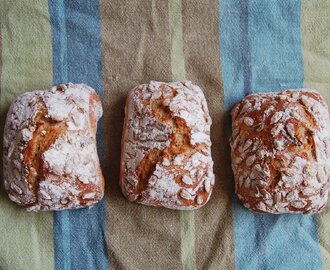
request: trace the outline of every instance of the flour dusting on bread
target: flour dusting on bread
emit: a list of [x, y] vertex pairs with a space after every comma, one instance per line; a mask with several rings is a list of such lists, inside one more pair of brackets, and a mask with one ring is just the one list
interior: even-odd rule
[[210, 128], [211, 122], [205, 98], [201, 89], [188, 81], [171, 83], [152, 82], [138, 86], [132, 90], [127, 98], [124, 129], [122, 143], [121, 178], [120, 182], [123, 193], [129, 200], [149, 205], [162, 206], [174, 209], [196, 209], [208, 202], [214, 184], [213, 163], [211, 156]]
[[7, 115], [4, 137], [4, 183], [10, 199], [21, 205], [27, 206], [29, 210], [57, 210], [90, 206], [94, 204], [103, 197], [104, 183], [97, 154], [95, 133], [97, 122], [102, 115], [102, 107], [100, 99], [92, 88], [83, 84], [69, 84], [58, 85], [49, 90], [35, 91], [22, 94], [13, 102]]
[[234, 172], [236, 185], [236, 193], [246, 207], [257, 212], [280, 213], [316, 213], [322, 211], [326, 206], [330, 181], [330, 120], [328, 108], [320, 94], [312, 90], [303, 89], [299, 90], [287, 90], [277, 93], [257, 93], [247, 96], [232, 109], [233, 130], [231, 141], [232, 168]]

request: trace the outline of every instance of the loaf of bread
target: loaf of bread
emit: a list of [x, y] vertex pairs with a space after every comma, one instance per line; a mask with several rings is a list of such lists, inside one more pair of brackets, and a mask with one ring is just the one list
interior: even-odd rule
[[137, 86], [128, 95], [125, 111], [125, 121], [123, 130], [122, 145], [121, 172], [120, 184], [123, 194], [128, 200], [148, 205], [161, 206], [172, 209], [188, 210], [198, 208], [206, 204], [210, 197], [214, 183], [213, 164], [211, 156], [210, 128], [211, 122], [204, 94], [200, 88], [188, 81], [169, 83], [151, 81], [150, 83]]
[[300, 89], [302, 90], [287, 90], [277, 93], [258, 93], [247, 96], [232, 109], [232, 129], [231, 146], [232, 166], [235, 178], [236, 193], [245, 207], [257, 212], [278, 214], [283, 213], [316, 213], [321, 211], [326, 207], [328, 195], [330, 170], [330, 121], [328, 107], [320, 94], [312, 90]]
[[104, 193], [104, 183], [96, 148], [96, 136], [97, 122], [103, 113], [100, 99], [94, 90], [85, 84], [68, 84], [56, 86], [49, 90], [28, 92], [21, 95], [12, 103], [8, 112], [4, 132], [4, 185], [10, 199], [20, 205], [26, 206], [28, 210], [36, 211], [43, 210], [58, 210], [85, 207], [90, 207], [101, 199]]

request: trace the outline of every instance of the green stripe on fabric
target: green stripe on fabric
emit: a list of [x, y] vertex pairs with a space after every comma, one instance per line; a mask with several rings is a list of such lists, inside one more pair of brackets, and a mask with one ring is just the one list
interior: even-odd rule
[[[42, 89], [51, 85], [52, 77], [51, 36], [47, 1], [35, 0], [22, 0], [18, 1], [2, 0], [0, 5], [1, 19], [1, 75], [1, 126], [3, 127], [6, 113], [10, 104], [19, 94], [32, 89]], [[22, 269], [54, 269], [53, 233], [52, 213], [30, 213], [10, 201], [1, 187], [0, 197], [0, 268], [17, 270]]]
[[180, 215], [181, 229], [181, 256], [182, 266], [184, 270], [191, 270], [196, 269], [195, 243], [195, 219], [194, 212], [192, 211], [181, 211]]
[[328, 104], [330, 104], [330, 28], [330, 18], [329, 14], [330, 10], [330, 2], [326, 0], [317, 0], [311, 1], [303, 0], [302, 3], [301, 28], [303, 57], [304, 65], [304, 86], [317, 89], [326, 99]]
[[185, 74], [185, 68], [183, 48], [183, 38], [182, 15], [182, 4], [181, 0], [169, 0], [169, 15], [171, 35], [171, 57], [172, 79], [175, 81], [180, 80], [184, 80], [186, 75]]
[[[302, 2], [301, 29], [301, 35], [304, 66], [304, 83], [305, 87], [313, 88], [319, 91], [326, 100], [329, 106], [330, 104], [330, 23], [330, 2], [326, 0], [316, 0], [312, 1], [304, 0]], [[318, 230], [321, 254], [323, 263], [323, 269], [330, 269], [330, 201], [328, 207], [324, 212], [318, 215]]]
[[[182, 15], [182, 4], [181, 0], [169, 0], [169, 16], [171, 35], [171, 58], [172, 80], [177, 81], [185, 79], [185, 68], [183, 48], [183, 38]], [[181, 235], [181, 258], [182, 266], [184, 270], [191, 270], [196, 269], [195, 241], [195, 217], [193, 211], [180, 211]]]

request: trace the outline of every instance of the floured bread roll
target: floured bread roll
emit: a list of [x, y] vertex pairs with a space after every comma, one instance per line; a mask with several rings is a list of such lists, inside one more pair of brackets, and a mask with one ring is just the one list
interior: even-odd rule
[[232, 125], [233, 131], [231, 142], [232, 167], [234, 172], [236, 187], [236, 192], [245, 207], [257, 212], [264, 212], [276, 214], [285, 213], [317, 213], [324, 209], [327, 203], [330, 171], [330, 121], [328, 108], [322, 97], [315, 91], [303, 90], [288, 90], [278, 93], [258, 93], [247, 96], [232, 109]]
[[161, 206], [168, 208], [186, 210], [199, 208], [209, 200], [214, 183], [213, 164], [210, 148], [210, 128], [211, 122], [205, 98], [201, 89], [188, 81], [171, 83], [152, 82], [138, 86], [131, 91], [127, 99], [122, 141], [121, 176], [120, 183], [123, 193], [129, 200], [148, 205]]
[[103, 197], [104, 189], [104, 183], [96, 148], [96, 136], [97, 122], [102, 114], [102, 107], [100, 99], [94, 90], [85, 84], [63, 84], [49, 90], [28, 92], [21, 95], [11, 104], [6, 121], [4, 133], [4, 184], [10, 199], [20, 205], [26, 206], [30, 210], [36, 211], [43, 210], [58, 210], [91, 206], [97, 202]]

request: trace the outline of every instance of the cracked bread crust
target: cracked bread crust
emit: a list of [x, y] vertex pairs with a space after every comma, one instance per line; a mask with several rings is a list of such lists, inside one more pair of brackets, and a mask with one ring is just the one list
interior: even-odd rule
[[96, 148], [96, 134], [97, 122], [103, 113], [101, 102], [95, 91], [87, 85], [70, 83], [55, 86], [50, 90], [28, 92], [21, 95], [12, 103], [8, 112], [4, 132], [4, 151], [3, 155], [4, 167], [4, 185], [10, 199], [20, 205], [26, 206], [29, 211], [51, 210], [59, 210], [92, 206], [102, 198], [104, 193], [104, 181], [100, 166]]
[[166, 83], [151, 81], [150, 83], [137, 86], [128, 94], [125, 110], [125, 120], [123, 130], [120, 186], [125, 197], [130, 201], [150, 205], [182, 210], [196, 209], [206, 204], [210, 197], [214, 183], [213, 164], [211, 156], [211, 149], [210, 132], [211, 120], [204, 95], [200, 88], [188, 81], [180, 82]]
[[330, 180], [330, 120], [328, 108], [325, 102], [317, 91], [305, 89], [287, 90], [276, 93], [256, 93], [248, 96], [235, 105], [232, 111], [232, 127], [231, 148], [232, 168], [234, 173], [236, 193], [244, 206], [255, 212], [276, 214], [285, 213], [302, 213], [307, 214], [320, 212], [326, 207]]

